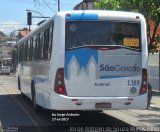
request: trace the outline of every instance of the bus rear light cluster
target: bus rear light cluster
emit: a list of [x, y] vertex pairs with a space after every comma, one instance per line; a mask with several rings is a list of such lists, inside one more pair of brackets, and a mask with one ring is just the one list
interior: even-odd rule
[[54, 90], [56, 93], [64, 95], [68, 95], [67, 94], [64, 82], [64, 68], [59, 68], [56, 73], [55, 81]]
[[147, 69], [142, 69], [142, 80], [141, 87], [139, 93], [141, 95], [147, 93], [148, 80], [147, 79]]

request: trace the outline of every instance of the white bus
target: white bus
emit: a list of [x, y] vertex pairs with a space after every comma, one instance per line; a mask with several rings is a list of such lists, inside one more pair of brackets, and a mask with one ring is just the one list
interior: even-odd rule
[[19, 59], [18, 70], [18, 85], [20, 91], [32, 100], [35, 109], [39, 106], [47, 109], [56, 110], [95, 110], [118, 109], [143, 109], [147, 108], [148, 90], [147, 73], [148, 55], [146, 31], [146, 25], [144, 17], [141, 14], [135, 13], [112, 11], [99, 11], [95, 10], [93, 11], [71, 11], [59, 12], [52, 18], [45, 22], [18, 42]]

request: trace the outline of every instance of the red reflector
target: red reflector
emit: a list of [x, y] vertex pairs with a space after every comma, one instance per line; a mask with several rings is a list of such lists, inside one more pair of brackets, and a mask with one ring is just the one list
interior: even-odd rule
[[59, 93], [63, 93], [63, 91], [64, 91], [62, 87], [59, 87], [58, 90]]
[[78, 99], [72, 99], [72, 101], [78, 101]]
[[143, 87], [140, 89], [142, 93], [143, 93], [147, 92], [147, 88], [145, 87]]
[[139, 16], [136, 16], [136, 19], [139, 19]]

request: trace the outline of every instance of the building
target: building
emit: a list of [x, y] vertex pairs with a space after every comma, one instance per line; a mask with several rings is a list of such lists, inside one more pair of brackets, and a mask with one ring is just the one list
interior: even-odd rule
[[4, 33], [0, 32], [1, 36], [0, 34], [0, 67], [2, 67], [4, 65], [10, 65], [11, 63], [11, 58], [12, 46], [11, 45], [7, 43], [8, 35], [7, 37]]
[[82, 0], [84, 1], [76, 5], [73, 9], [76, 10], [94, 10], [95, 9], [94, 2], [98, 2], [98, 0]]
[[[154, 30], [154, 26], [155, 26], [153, 21], [149, 19], [150, 31], [151, 36], [152, 35]], [[159, 26], [156, 32], [156, 37], [159, 36], [160, 38], [160, 23]], [[158, 51], [160, 51], [160, 43], [158, 43], [157, 46]]]
[[[29, 33], [29, 29], [28, 28], [24, 28], [20, 30], [14, 30], [11, 34], [10, 36], [4, 35], [6, 34], [0, 31], [0, 68], [4, 65], [9, 65], [13, 64], [12, 55], [12, 50], [16, 44], [18, 40], [19, 40], [25, 36]], [[18, 33], [18, 35], [13, 34], [17, 31]]]
[[6, 37], [5, 32], [4, 34], [1, 30], [0, 33], [0, 46], [6, 39]]

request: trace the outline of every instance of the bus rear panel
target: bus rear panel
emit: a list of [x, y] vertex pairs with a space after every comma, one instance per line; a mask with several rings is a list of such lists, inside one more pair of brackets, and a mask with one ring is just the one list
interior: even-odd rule
[[[86, 12], [81, 13], [67, 13], [65, 17], [65, 40], [64, 63], [64, 67], [57, 69], [56, 79], [55, 80], [56, 88], [54, 89], [57, 94], [58, 92], [58, 101], [55, 105], [56, 109], [89, 110], [121, 109], [145, 109], [147, 106], [147, 68], [146, 63], [144, 57], [147, 49], [145, 49], [145, 53], [142, 45], [145, 45], [142, 40], [146, 36], [143, 36], [144, 31], [142, 29], [143, 23], [141, 20], [142, 15], [136, 14], [129, 14], [133, 15], [132, 20], [128, 19], [128, 14], [121, 12], [122, 18], [118, 17], [116, 20], [114, 13], [107, 18], [107, 14], [104, 18], [104, 11], [102, 14]], [[57, 79], [60, 77], [64, 78], [61, 80]], [[58, 105], [58, 103], [62, 103], [62, 106]]]

